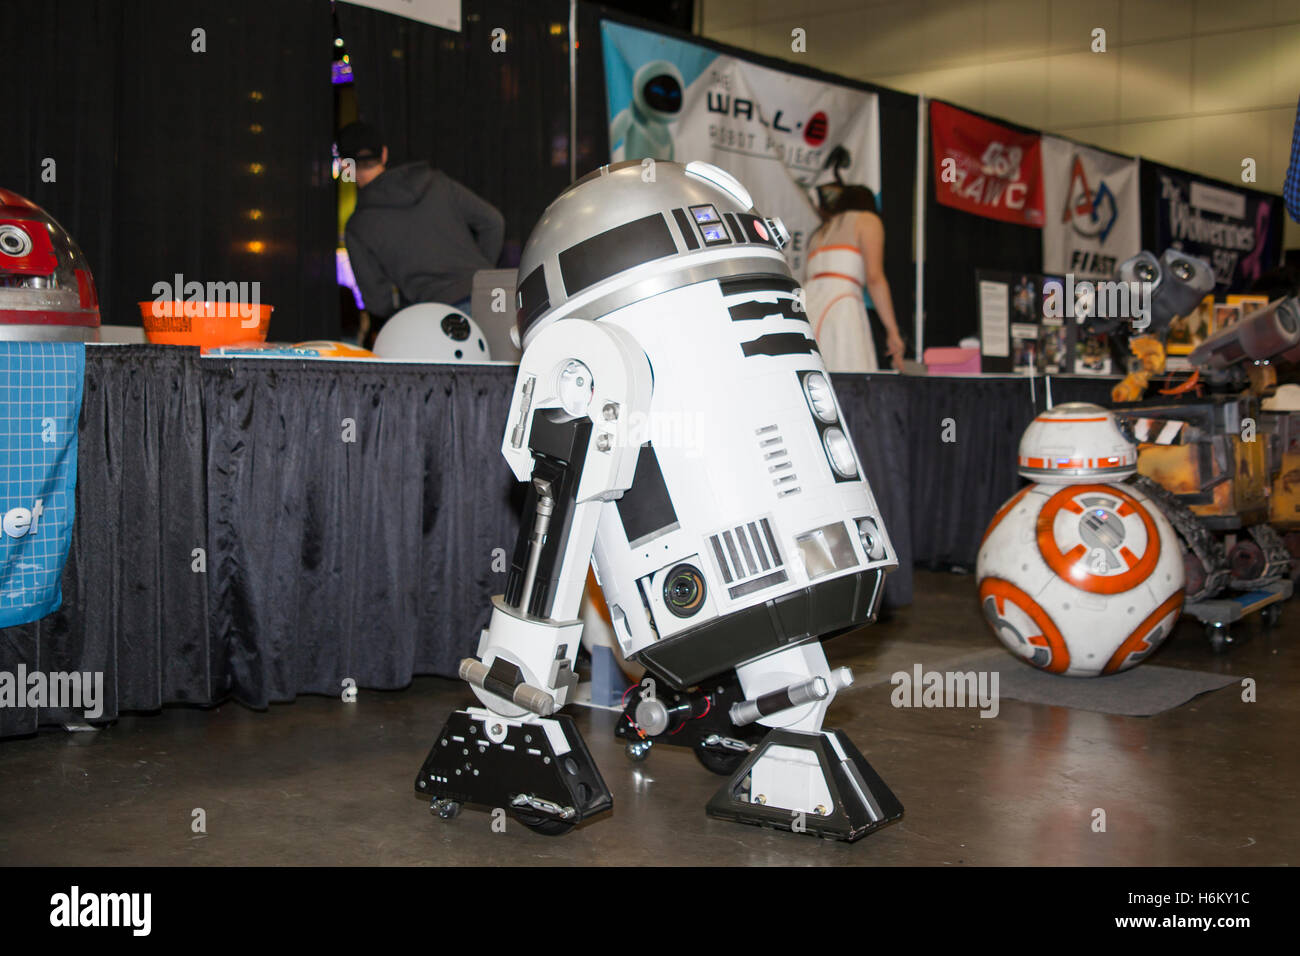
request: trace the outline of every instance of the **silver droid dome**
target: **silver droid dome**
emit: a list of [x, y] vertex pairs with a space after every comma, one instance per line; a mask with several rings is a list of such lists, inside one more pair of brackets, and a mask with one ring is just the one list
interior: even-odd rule
[[518, 274], [517, 327], [525, 345], [540, 328], [561, 317], [594, 319], [642, 299], [708, 279], [775, 273], [793, 284], [788, 264], [781, 250], [790, 237], [779, 219], [761, 217], [744, 187], [721, 168], [704, 163], [633, 160], [602, 167], [574, 183], [546, 209], [524, 248]]

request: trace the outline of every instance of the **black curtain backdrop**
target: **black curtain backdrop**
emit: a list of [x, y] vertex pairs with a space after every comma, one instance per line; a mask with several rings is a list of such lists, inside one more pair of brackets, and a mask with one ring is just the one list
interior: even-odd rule
[[[1033, 273], [1042, 271], [1042, 238], [1040, 229], [1007, 223], [958, 210], [938, 202], [934, 182], [934, 145], [927, 126], [927, 151], [925, 235], [925, 303], [924, 343], [926, 347], [955, 346], [965, 337], [980, 335], [975, 270], [983, 269]], [[953, 104], [947, 104], [1014, 130], [1036, 135], [1039, 131]]]
[[[100, 293], [104, 323], [140, 326], [138, 301], [153, 299], [155, 282], [173, 282], [176, 274], [201, 282], [261, 282], [260, 301], [275, 306], [269, 337], [289, 341], [338, 337], [333, 255], [335, 192], [331, 175], [332, 99], [329, 76], [333, 32], [328, 4], [314, 0], [232, 0], [200, 8], [162, 0], [44, 0], [0, 3], [0, 29], [7, 60], [20, 74], [0, 156], [0, 182], [44, 207], [69, 230], [87, 255]], [[55, 182], [42, 181], [44, 159], [55, 159]], [[206, 52], [193, 52], [194, 29], [205, 30]]]
[[[63, 607], [37, 623], [0, 630], [0, 671], [103, 671], [106, 720], [126, 711], [153, 711], [168, 703], [214, 704], [231, 698], [256, 709], [306, 693], [337, 694], [349, 676], [362, 688], [400, 689], [416, 674], [454, 676], [459, 658], [472, 654], [505, 575], [492, 569], [495, 549], [509, 553], [517, 534], [522, 495], [499, 450], [516, 370], [507, 366], [464, 367], [198, 358], [197, 350], [138, 346], [89, 348], [80, 430], [77, 518], [63, 578]], [[1021, 483], [1014, 466], [1018, 434], [1044, 402], [1044, 382], [1024, 379], [926, 379], [883, 374], [834, 376], [846, 420], [903, 566], [887, 579], [886, 602], [894, 607], [914, 600], [912, 563], [971, 566], [986, 522]], [[0, 737], [24, 733], [80, 715], [0, 707]], [[1107, 381], [1057, 377], [1051, 384], [1056, 401], [1104, 399]], [[957, 442], [940, 441], [945, 417], [955, 420]]]
[[[516, 265], [521, 247], [545, 206], [569, 184], [570, 97], [568, 39], [569, 4], [564, 0], [462, 0], [462, 32], [457, 34], [390, 14], [345, 3], [337, 5], [339, 24], [350, 56], [360, 118], [381, 128], [389, 148], [391, 164], [425, 159], [496, 206], [505, 217], [506, 237], [503, 265]], [[505, 51], [493, 51], [494, 30], [505, 30]]]

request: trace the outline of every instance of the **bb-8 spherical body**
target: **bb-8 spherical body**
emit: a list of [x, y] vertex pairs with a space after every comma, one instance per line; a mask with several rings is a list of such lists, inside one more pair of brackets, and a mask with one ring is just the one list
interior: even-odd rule
[[1050, 673], [1086, 677], [1117, 673], [1143, 661], [1169, 636], [1181, 612], [1184, 593], [1183, 558], [1175, 532], [1153, 502], [1135, 487], [1121, 482], [1136, 470], [1136, 448], [1120, 432], [1111, 414], [1098, 406], [1072, 402], [1039, 415], [1026, 431], [1020, 446], [1020, 474], [1037, 482], [1022, 489], [998, 510], [986, 532], [976, 563], [981, 608], [999, 640], [1019, 658]]

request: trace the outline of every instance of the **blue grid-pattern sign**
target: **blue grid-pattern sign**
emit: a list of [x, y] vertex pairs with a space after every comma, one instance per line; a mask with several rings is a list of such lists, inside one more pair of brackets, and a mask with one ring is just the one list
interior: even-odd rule
[[0, 628], [36, 620], [61, 607], [61, 575], [69, 548], [74, 518], [77, 465], [77, 432], [83, 392], [86, 346], [76, 343], [0, 342]]

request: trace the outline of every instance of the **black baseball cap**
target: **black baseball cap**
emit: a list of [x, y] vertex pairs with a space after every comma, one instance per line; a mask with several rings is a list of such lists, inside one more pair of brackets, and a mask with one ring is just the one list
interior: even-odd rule
[[337, 142], [340, 158], [361, 160], [380, 159], [385, 144], [378, 128], [370, 124], [358, 121], [349, 124], [339, 131]]

